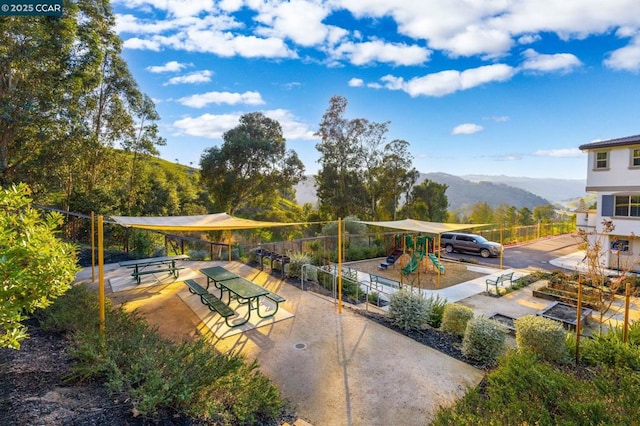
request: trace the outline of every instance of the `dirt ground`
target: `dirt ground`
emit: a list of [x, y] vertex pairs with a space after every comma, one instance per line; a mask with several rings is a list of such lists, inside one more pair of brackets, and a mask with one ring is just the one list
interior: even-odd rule
[[378, 259], [346, 263], [345, 266], [355, 269], [359, 271], [384, 277], [393, 280], [424, 289], [428, 289], [432, 290], [446, 288], [464, 282], [487, 275], [486, 272], [478, 272], [467, 269], [470, 265], [464, 263], [440, 260], [445, 269], [444, 273], [439, 274], [432, 263], [426, 257], [415, 272], [405, 275], [401, 273], [402, 268], [408, 261], [408, 255], [403, 259], [402, 257], [392, 266], [385, 270], [378, 267], [384, 259]]

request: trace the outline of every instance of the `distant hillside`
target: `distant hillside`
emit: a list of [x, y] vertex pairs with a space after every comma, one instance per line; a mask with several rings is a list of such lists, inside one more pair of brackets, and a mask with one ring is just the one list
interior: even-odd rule
[[421, 174], [418, 183], [426, 179], [442, 184], [449, 185], [446, 194], [450, 202], [449, 210], [457, 212], [463, 212], [468, 213], [473, 205], [479, 202], [486, 202], [493, 208], [497, 207], [502, 204], [512, 205], [518, 208], [525, 207], [532, 209], [536, 206], [540, 205], [551, 204], [548, 200], [523, 189], [499, 183], [484, 182], [472, 182], [457, 176], [441, 173], [431, 173], [427, 174]]
[[530, 192], [548, 200], [553, 203], [564, 202], [582, 197], [587, 197], [585, 189], [586, 183], [586, 179], [565, 179], [514, 177], [501, 175], [497, 176], [479, 175], [465, 175], [461, 178], [474, 182], [480, 182], [482, 181], [503, 184], [522, 189]]
[[[536, 206], [551, 203], [548, 199], [521, 188], [501, 183], [483, 182], [475, 182], [456, 176], [443, 173], [431, 173], [427, 174], [421, 174], [418, 183], [426, 179], [448, 185], [446, 194], [450, 202], [449, 211], [464, 212], [477, 202], [486, 202], [494, 208], [502, 204], [512, 205], [518, 207], [527, 207], [531, 209]], [[317, 202], [313, 176], [308, 176], [306, 180], [296, 185], [296, 198], [299, 205], [308, 202], [313, 204]], [[557, 179], [556, 183], [546, 185], [555, 185], [561, 189], [561, 179]], [[574, 197], [579, 197], [581, 192], [577, 192]], [[571, 192], [567, 191], [562, 194], [568, 194]], [[527, 179], [525, 178], [513, 178], [517, 179]]]

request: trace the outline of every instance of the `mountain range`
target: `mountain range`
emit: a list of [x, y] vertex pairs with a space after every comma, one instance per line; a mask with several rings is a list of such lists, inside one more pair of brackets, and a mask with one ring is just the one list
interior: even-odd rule
[[[493, 208], [503, 204], [532, 209], [536, 206], [550, 204], [562, 207], [571, 207], [577, 199], [588, 197], [585, 191], [586, 181], [582, 179], [566, 179], [538, 178], [480, 175], [467, 175], [459, 176], [443, 173], [421, 173], [417, 183], [420, 183], [426, 179], [448, 186], [446, 193], [449, 200], [449, 210], [455, 212], [465, 212], [478, 202], [486, 202]], [[310, 203], [315, 204], [317, 200], [314, 184], [315, 180], [313, 176], [307, 176], [307, 179], [295, 186], [296, 192], [296, 199], [299, 204]]]

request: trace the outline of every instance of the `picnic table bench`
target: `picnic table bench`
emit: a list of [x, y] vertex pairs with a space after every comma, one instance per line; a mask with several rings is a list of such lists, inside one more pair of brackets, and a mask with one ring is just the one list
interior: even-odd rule
[[496, 295], [500, 295], [499, 287], [501, 286], [506, 289], [507, 288], [505, 284], [507, 282], [509, 282], [509, 288], [513, 284], [513, 280], [512, 282], [514, 272], [502, 274], [494, 279], [486, 279], [486, 290], [489, 294], [489, 285], [495, 286], [496, 291]]
[[202, 303], [208, 307], [211, 312], [216, 312], [222, 316], [229, 327], [233, 327], [234, 325], [229, 323], [229, 318], [235, 315], [235, 312], [226, 304], [218, 298], [210, 293], [193, 279], [188, 279], [183, 282], [189, 287], [189, 291], [193, 294], [199, 295]]
[[[179, 274], [179, 270], [186, 269], [183, 267], [179, 267], [176, 265], [176, 261], [189, 259], [189, 256], [185, 255], [177, 255], [173, 256], [166, 256], [149, 258], [124, 261], [119, 263], [119, 266], [133, 269], [132, 275], [138, 284], [140, 284], [142, 275], [152, 274], [166, 272], [178, 279]], [[150, 267], [152, 269], [145, 269]]]

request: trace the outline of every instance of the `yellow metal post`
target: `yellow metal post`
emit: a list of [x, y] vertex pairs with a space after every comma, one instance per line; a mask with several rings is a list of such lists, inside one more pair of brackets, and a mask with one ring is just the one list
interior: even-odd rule
[[501, 246], [500, 259], [500, 268], [502, 271], [503, 267], [503, 253], [504, 249], [503, 234], [503, 225], [501, 225], [500, 228], [500, 242]]
[[631, 293], [630, 284], [628, 281], [625, 288], [625, 309], [624, 314], [623, 337], [623, 343], [627, 343], [628, 336], [629, 320], [630, 297]]
[[577, 365], [579, 362], [579, 349], [580, 345], [581, 325], [581, 316], [582, 294], [582, 290], [583, 286], [582, 281], [582, 276], [579, 276], [578, 281], [577, 309], [576, 328], [576, 340], [575, 361]]
[[100, 333], [104, 336], [105, 328], [105, 294], [104, 271], [104, 252], [103, 229], [103, 216], [99, 214], [98, 219], [98, 258], [99, 280], [99, 289], [100, 321]]
[[341, 218], [338, 218], [338, 312], [341, 313], [342, 311], [342, 227]]
[[91, 213], [91, 272], [92, 282], [95, 282], [95, 215], [93, 211]]
[[[437, 234], [437, 243], [438, 257], [438, 261], [439, 265], [442, 265], [441, 256], [441, 234]], [[437, 288], [440, 289], [441, 281], [441, 272], [440, 267], [437, 267]], [[436, 247], [434, 247], [434, 250], [436, 250]]]

